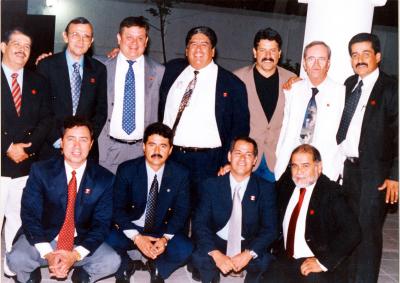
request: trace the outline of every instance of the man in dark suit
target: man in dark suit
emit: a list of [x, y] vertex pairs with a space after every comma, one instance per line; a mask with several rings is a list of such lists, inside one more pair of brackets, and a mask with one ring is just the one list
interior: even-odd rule
[[40, 266], [49, 266], [50, 274], [58, 279], [67, 277], [70, 268], [75, 267], [72, 277], [72, 282], [94, 282], [99, 279], [114, 273], [120, 264], [120, 257], [103, 241], [109, 232], [112, 215], [112, 187], [114, 179], [113, 175], [108, 171], [87, 158], [90, 149], [93, 143], [93, 131], [91, 125], [85, 120], [75, 116], [67, 119], [64, 123], [64, 131], [61, 143], [64, 158], [58, 157], [33, 164], [22, 198], [21, 213], [23, 233], [17, 240], [7, 258], [10, 269], [16, 273], [18, 282], [41, 282]]
[[337, 135], [337, 141], [345, 159], [343, 173], [343, 188], [360, 222], [362, 234], [362, 242], [353, 254], [350, 262], [351, 274], [351, 282], [366, 283], [377, 282], [382, 251], [382, 229], [388, 203], [397, 203], [399, 186], [398, 175], [398, 82], [378, 69], [382, 57], [379, 39], [375, 34], [361, 33], [354, 36], [349, 43], [349, 51], [353, 69], [356, 74], [348, 78], [345, 83], [346, 89], [346, 101], [341, 121]]
[[291, 175], [285, 173], [277, 183], [279, 218], [281, 232], [276, 247], [277, 260], [265, 274], [266, 282], [277, 283], [342, 283], [347, 282], [345, 271], [345, 259], [354, 249], [360, 240], [360, 228], [355, 215], [350, 208], [341, 192], [340, 186], [321, 173], [322, 165], [320, 153], [314, 146], [304, 144], [297, 147], [292, 153], [290, 160]]
[[93, 126], [95, 142], [89, 157], [98, 160], [98, 150], [97, 139], [102, 129], [107, 117], [107, 73], [104, 65], [86, 54], [93, 42], [93, 28], [90, 22], [86, 18], [78, 17], [69, 22], [63, 33], [63, 37], [64, 41], [67, 45], [65, 51], [55, 54], [44, 59], [39, 62], [37, 69], [47, 80], [50, 87], [51, 101], [51, 108], [55, 117], [55, 127], [53, 127], [42, 150], [41, 159], [46, 159], [56, 155], [60, 155], [60, 138], [64, 119], [69, 116], [76, 115], [83, 117], [91, 122]]
[[182, 233], [189, 214], [189, 178], [187, 170], [180, 165], [167, 159], [172, 151], [172, 132], [169, 127], [161, 123], [153, 123], [147, 127], [144, 133], [143, 148], [145, 156], [125, 162], [118, 167], [114, 189], [114, 214], [113, 219], [114, 227], [107, 241], [120, 255], [122, 260], [121, 266], [116, 274], [116, 279], [118, 283], [130, 282], [130, 277], [135, 271], [133, 264], [127, 254], [127, 250], [137, 250], [148, 259], [147, 263], [151, 276], [151, 283], [163, 282], [171, 273], [184, 264], [190, 256], [192, 251], [192, 245], [189, 239]]
[[253, 139], [246, 137], [240, 137], [233, 140], [228, 156], [231, 166], [230, 173], [223, 176], [208, 179], [200, 185], [200, 201], [198, 205], [193, 224], [193, 230], [196, 241], [196, 250], [192, 256], [194, 266], [200, 271], [201, 282], [220, 282], [220, 272], [234, 276], [241, 276], [242, 269], [248, 271], [244, 282], [261, 282], [261, 275], [267, 268], [272, 259], [272, 255], [268, 252], [268, 248], [277, 237], [277, 220], [275, 192], [273, 184], [253, 174], [252, 170], [257, 160], [257, 144]]
[[174, 133], [174, 146], [171, 158], [185, 165], [190, 169], [192, 185], [196, 188], [199, 182], [208, 177], [215, 176], [219, 168], [227, 163], [226, 159], [230, 144], [234, 137], [249, 135], [249, 113], [247, 99], [246, 88], [243, 82], [230, 72], [214, 63], [213, 59], [217, 42], [217, 36], [210, 27], [193, 27], [186, 36], [186, 59], [176, 59], [166, 63], [166, 69], [160, 89], [159, 119], [172, 128]]
[[[49, 108], [49, 95], [47, 85], [42, 77], [24, 68], [30, 54], [32, 39], [23, 28], [14, 28], [4, 33], [1, 44], [2, 57], [1, 76], [1, 154], [0, 227], [2, 227], [4, 215], [6, 219], [5, 226], [5, 247], [7, 252], [11, 251], [12, 242], [21, 224], [20, 213], [20, 205], [22, 193], [26, 183], [31, 165], [36, 160], [49, 129], [52, 125], [52, 118]], [[12, 275], [5, 262], [4, 271], [7, 275]]]

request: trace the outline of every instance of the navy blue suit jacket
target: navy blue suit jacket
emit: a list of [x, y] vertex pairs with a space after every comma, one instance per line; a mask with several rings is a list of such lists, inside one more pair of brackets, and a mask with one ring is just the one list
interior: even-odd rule
[[[266, 254], [268, 248], [277, 237], [277, 221], [276, 198], [274, 185], [252, 174], [242, 200], [242, 236], [245, 240], [242, 243], [242, 250], [247, 249], [252, 250], [259, 255]], [[193, 224], [193, 229], [199, 249], [207, 253], [218, 248], [215, 243], [216, 233], [224, 227], [228, 223], [231, 213], [233, 204], [230, 185], [229, 174], [220, 177], [210, 178], [203, 182], [200, 189], [200, 202], [198, 205]]]
[[[21, 207], [21, 215], [23, 231], [26, 236], [29, 243], [33, 245], [42, 242], [51, 242], [59, 233], [64, 222], [67, 205], [68, 182], [67, 180], [63, 158], [55, 158], [44, 161], [40, 161], [32, 165], [31, 170], [26, 187], [23, 193]], [[104, 168], [94, 163], [88, 161], [76, 198], [75, 211], [75, 228], [77, 232], [74, 243], [76, 245], [80, 245], [93, 253], [105, 239], [109, 232], [112, 216], [112, 189], [114, 178], [113, 174]]]
[[[248, 136], [250, 129], [250, 118], [247, 99], [247, 94], [245, 85], [240, 79], [230, 72], [218, 65], [218, 70], [215, 101], [215, 113], [217, 125], [223, 149], [223, 160], [221, 165], [227, 163], [226, 157], [232, 140], [236, 137], [241, 136]], [[163, 121], [166, 102], [169, 90], [182, 71], [189, 65], [188, 61], [184, 59], [174, 59], [167, 63], [163, 79], [160, 88], [159, 116], [159, 120]]]
[[[190, 210], [189, 197], [189, 175], [186, 169], [173, 161], [167, 160], [164, 170], [159, 190], [156, 212], [156, 220], [154, 230], [157, 234], [175, 234], [183, 231], [184, 226], [188, 218]], [[114, 188], [114, 212], [113, 221], [117, 228], [122, 230], [135, 229], [140, 229], [144, 227], [137, 227], [132, 221], [137, 220], [142, 216], [145, 211], [147, 200], [148, 190], [147, 173], [144, 156], [139, 158], [122, 163], [118, 168]]]

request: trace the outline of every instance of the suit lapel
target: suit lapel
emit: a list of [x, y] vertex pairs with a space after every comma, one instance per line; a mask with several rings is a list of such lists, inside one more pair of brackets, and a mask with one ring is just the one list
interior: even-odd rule
[[138, 167], [137, 178], [135, 181], [135, 185], [133, 185], [132, 197], [135, 199], [140, 206], [139, 210], [139, 215], [142, 215], [144, 212], [146, 207], [148, 190], [148, 177], [145, 162], [145, 160], [142, 156], [142, 161], [141, 163]]
[[3, 115], [7, 113], [7, 116], [12, 116], [11, 118], [17, 119], [17, 114], [14, 102], [12, 96], [11, 90], [6, 77], [4, 73], [3, 69], [1, 69], [1, 77], [2, 81], [1, 88], [2, 92], [1, 96], [2, 96], [1, 100], [2, 106], [1, 104], [2, 114]]
[[[114, 101], [115, 93], [115, 79], [116, 71], [117, 57], [113, 59], [112, 59], [106, 63], [107, 65], [107, 90], [108, 110], [108, 117], [111, 117], [113, 110]], [[107, 126], [110, 123], [106, 123]], [[108, 130], [107, 133], [109, 132]]]
[[254, 208], [254, 204], [257, 203], [258, 199], [258, 190], [256, 181], [254, 177], [250, 175], [250, 178], [242, 200], [242, 235], [246, 235], [247, 233], [246, 229], [247, 225], [245, 225], [249, 219], [249, 217], [253, 217]]
[[94, 192], [95, 186], [95, 172], [93, 171], [93, 167], [89, 161], [88, 161], [84, 172], [82, 178], [77, 194], [76, 198], [75, 207], [75, 221], [77, 222], [80, 217], [81, 212], [82, 213], [86, 199], [90, 197]]
[[72, 101], [71, 90], [70, 81], [67, 62], [65, 52], [61, 52], [63, 53], [60, 53], [56, 63], [57, 67], [54, 71], [57, 73], [57, 77], [64, 78], [66, 79], [64, 79], [59, 81], [58, 89], [61, 94], [59, 98], [58, 96], [58, 99], [62, 101], [63, 104], [67, 106], [68, 111], [71, 116], [72, 114]]
[[151, 118], [151, 113], [152, 113], [151, 109], [146, 109], [148, 107], [154, 107], [153, 103], [152, 102], [152, 94], [151, 96], [154, 81], [156, 76], [154, 68], [152, 66], [150, 61], [145, 57], [144, 58], [144, 74], [145, 72], [144, 81], [144, 94], [145, 104], [144, 102], [145, 107], [145, 116], [144, 123], [145, 127], [150, 124]]
[[215, 189], [217, 189], [215, 193], [220, 196], [216, 199], [218, 203], [216, 204], [220, 207], [219, 211], [223, 214], [221, 214], [223, 222], [224, 223], [228, 223], [232, 210], [233, 205], [231, 189], [229, 177], [229, 174], [227, 174], [221, 178], [220, 181], [221, 182], [220, 186]]
[[52, 189], [51, 187], [52, 192], [57, 192], [60, 202], [61, 208], [60, 208], [63, 214], [64, 215], [65, 215], [67, 206], [68, 194], [68, 182], [65, 169], [64, 162], [63, 158], [58, 158], [55, 162], [52, 172], [50, 176], [53, 180], [52, 185]]
[[80, 113], [80, 109], [85, 109], [84, 105], [87, 103], [88, 99], [88, 95], [92, 95], [93, 91], [91, 91], [91, 87], [95, 82], [92, 65], [90, 60], [88, 59], [86, 55], [85, 54], [84, 59], [83, 72], [81, 89], [79, 101], [76, 113]]
[[225, 110], [224, 96], [225, 90], [226, 92], [225, 87], [221, 74], [220, 66], [218, 66], [218, 70], [216, 86], [215, 110], [216, 121], [220, 135], [221, 137], [221, 130], [218, 126], [223, 125], [222, 120], [223, 122], [223, 117]]
[[173, 184], [173, 180], [174, 180], [171, 166], [167, 162], [165, 166], [161, 183], [159, 190], [157, 205], [156, 217], [156, 221], [162, 221], [171, 201], [172, 196], [175, 194], [174, 189], [176, 188]]

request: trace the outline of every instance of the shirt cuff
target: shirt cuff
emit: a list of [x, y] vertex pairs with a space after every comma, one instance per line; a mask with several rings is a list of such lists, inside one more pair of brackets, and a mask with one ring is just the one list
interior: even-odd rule
[[35, 247], [38, 251], [40, 255], [40, 257], [44, 259], [46, 254], [53, 252], [53, 248], [51, 247], [50, 243], [46, 242], [41, 242], [43, 243], [38, 243], [34, 245]]
[[249, 252], [253, 259], [256, 259], [258, 257], [257, 253], [252, 250], [249, 250]]
[[139, 233], [138, 231], [134, 229], [129, 229], [131, 230], [123, 230], [123, 232], [129, 239], [133, 240]]
[[61, 148], [61, 138], [60, 138], [53, 143], [53, 147], [58, 149]]
[[91, 252], [82, 246], [78, 246], [74, 248], [75, 251], [79, 253], [80, 257], [80, 261], [81, 260], [87, 256], [87, 255]]
[[163, 235], [167, 240], [171, 240], [174, 236], [174, 234], [165, 234]]
[[325, 266], [320, 263], [318, 259], [316, 259], [316, 260], [318, 264], [321, 268], [323, 271], [324, 272], [328, 271], [328, 270]]

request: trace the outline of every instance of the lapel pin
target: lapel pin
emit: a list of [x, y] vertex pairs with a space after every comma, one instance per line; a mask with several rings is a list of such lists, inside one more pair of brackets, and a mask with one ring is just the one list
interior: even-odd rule
[[166, 189], [166, 190], [169, 194], [170, 190], [170, 189]]
[[228, 93], [226, 92], [224, 92], [223, 95], [224, 97], [228, 97]]
[[326, 106], [329, 107], [330, 107], [330, 104], [328, 102]]
[[316, 212], [312, 209], [310, 209], [309, 213], [310, 215], [314, 215], [315, 213]]
[[156, 78], [152, 76], [151, 77], [150, 75], [149, 80], [154, 80]]
[[250, 198], [251, 201], [255, 201], [256, 197], [253, 195], [251, 195]]
[[370, 102], [371, 105], [374, 106], [376, 105], [376, 100], [372, 99]]
[[34, 95], [38, 94], [37, 93], [36, 89], [32, 89], [31, 93]]
[[91, 78], [90, 81], [90, 83], [94, 84], [96, 82], [95, 78]]
[[85, 187], [84, 194], [88, 194], [87, 195], [91, 193], [91, 189], [90, 188], [86, 188]]

